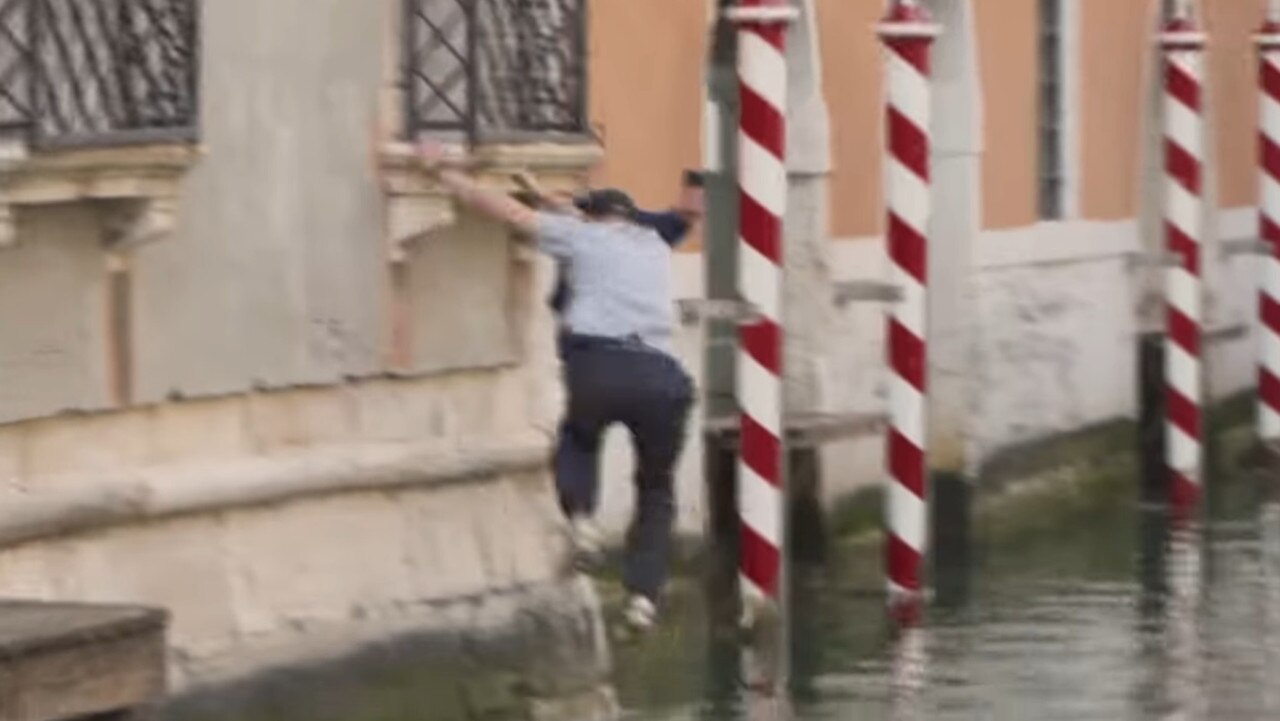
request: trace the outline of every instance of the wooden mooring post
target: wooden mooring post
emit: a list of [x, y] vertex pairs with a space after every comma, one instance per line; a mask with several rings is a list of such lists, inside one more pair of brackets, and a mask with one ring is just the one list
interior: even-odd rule
[[164, 610], [137, 607], [12, 601], [0, 601], [0, 721], [70, 721], [84, 719], [120, 721], [145, 718], [166, 692], [165, 662], [168, 615]]

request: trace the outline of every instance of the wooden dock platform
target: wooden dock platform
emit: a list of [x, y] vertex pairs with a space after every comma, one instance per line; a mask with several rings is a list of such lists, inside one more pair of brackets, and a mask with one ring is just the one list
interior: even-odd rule
[[167, 611], [141, 607], [13, 601], [0, 601], [0, 721], [64, 721], [89, 718], [105, 721], [141, 719], [164, 696], [166, 684], [165, 666]]

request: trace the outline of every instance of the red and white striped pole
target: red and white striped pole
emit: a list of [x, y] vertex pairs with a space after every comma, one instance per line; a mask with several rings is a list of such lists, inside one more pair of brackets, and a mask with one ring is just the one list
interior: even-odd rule
[[894, 284], [903, 292], [887, 322], [888, 356], [892, 377], [886, 454], [890, 481], [887, 491], [886, 573], [890, 606], [897, 613], [913, 617], [921, 595], [920, 567], [927, 540], [926, 387], [927, 366], [926, 339], [927, 238], [931, 209], [929, 128], [931, 112], [930, 49], [939, 29], [915, 0], [896, 0], [878, 28], [886, 48], [887, 80], [885, 195], [887, 206], [886, 234]]
[[746, 622], [750, 624], [763, 603], [778, 605], [784, 542], [784, 440], [782, 390], [783, 335], [782, 326], [783, 265], [782, 224], [788, 195], [788, 180], [785, 162], [787, 67], [784, 49], [786, 26], [797, 14], [786, 0], [741, 0], [726, 15], [737, 24], [740, 113], [738, 148], [739, 182], [739, 230], [738, 281], [741, 298], [760, 315], [741, 327], [735, 389], [740, 410], [740, 457], [738, 471], [738, 506], [740, 522], [739, 570]]
[[1187, 515], [1195, 506], [1200, 496], [1202, 479], [1202, 374], [1201, 357], [1202, 316], [1201, 243], [1203, 208], [1203, 127], [1201, 83], [1205, 38], [1196, 25], [1188, 3], [1180, 1], [1160, 36], [1164, 57], [1165, 89], [1164, 117], [1165, 129], [1165, 239], [1169, 258], [1165, 273], [1166, 329], [1164, 344], [1166, 399], [1166, 461], [1169, 477], [1169, 500], [1174, 514]]
[[1259, 235], [1268, 251], [1261, 259], [1259, 298], [1259, 352], [1257, 425], [1258, 441], [1267, 446], [1280, 445], [1280, 2], [1269, 3], [1267, 16], [1256, 37], [1259, 50], [1259, 193]]

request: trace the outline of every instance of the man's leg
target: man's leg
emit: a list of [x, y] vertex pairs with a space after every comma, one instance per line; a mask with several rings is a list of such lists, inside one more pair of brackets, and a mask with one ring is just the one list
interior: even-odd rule
[[566, 347], [564, 370], [567, 403], [565, 417], [561, 423], [554, 463], [557, 490], [561, 508], [568, 520], [575, 565], [582, 571], [590, 571], [597, 567], [603, 558], [602, 537], [592, 518], [598, 505], [599, 487], [599, 453], [603, 431], [609, 422], [607, 389], [601, 387], [599, 369], [601, 361], [598, 350]]
[[570, 408], [560, 426], [554, 465], [555, 478], [560, 506], [567, 517], [594, 515], [598, 501], [598, 461], [602, 430], [601, 426], [590, 419], [574, 418]]
[[687, 418], [692, 401], [692, 388], [687, 376], [672, 360], [659, 370], [657, 389], [653, 389], [649, 398], [640, 400], [640, 408], [629, 421], [636, 452], [636, 512], [628, 534], [623, 583], [631, 593], [639, 594], [655, 604], [667, 579], [669, 554], [675, 514], [674, 471], [684, 445]]

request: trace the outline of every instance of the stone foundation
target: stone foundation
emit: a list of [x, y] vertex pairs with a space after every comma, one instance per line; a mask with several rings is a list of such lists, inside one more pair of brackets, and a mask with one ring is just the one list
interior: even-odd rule
[[68, 415], [0, 427], [0, 500], [7, 510], [0, 522], [0, 598], [155, 604], [171, 611], [169, 662], [171, 689], [178, 699], [226, 692], [295, 669], [342, 663], [399, 638], [419, 639], [421, 649], [466, 647], [471, 665], [518, 681], [518, 697], [530, 708], [605, 699], [608, 663], [597, 598], [590, 586], [566, 572], [565, 545], [547, 467], [551, 443], [532, 410], [539, 384], [525, 369], [509, 368], [404, 379], [356, 381], [340, 386], [177, 402], [113, 413]]
[[583, 577], [563, 582], [423, 605], [393, 621], [365, 619], [325, 631], [305, 633], [305, 642], [290, 641], [292, 648], [308, 648], [307, 660], [284, 663], [268, 646], [246, 649], [223, 663], [249, 662], [266, 670], [240, 679], [190, 690], [174, 698], [162, 708], [161, 718], [189, 721], [272, 718], [281, 713], [314, 721], [375, 717], [401, 708], [428, 709], [430, 718], [445, 721], [497, 718], [567, 719], [615, 719], [618, 709], [612, 689], [605, 683], [610, 661], [593, 585]]

